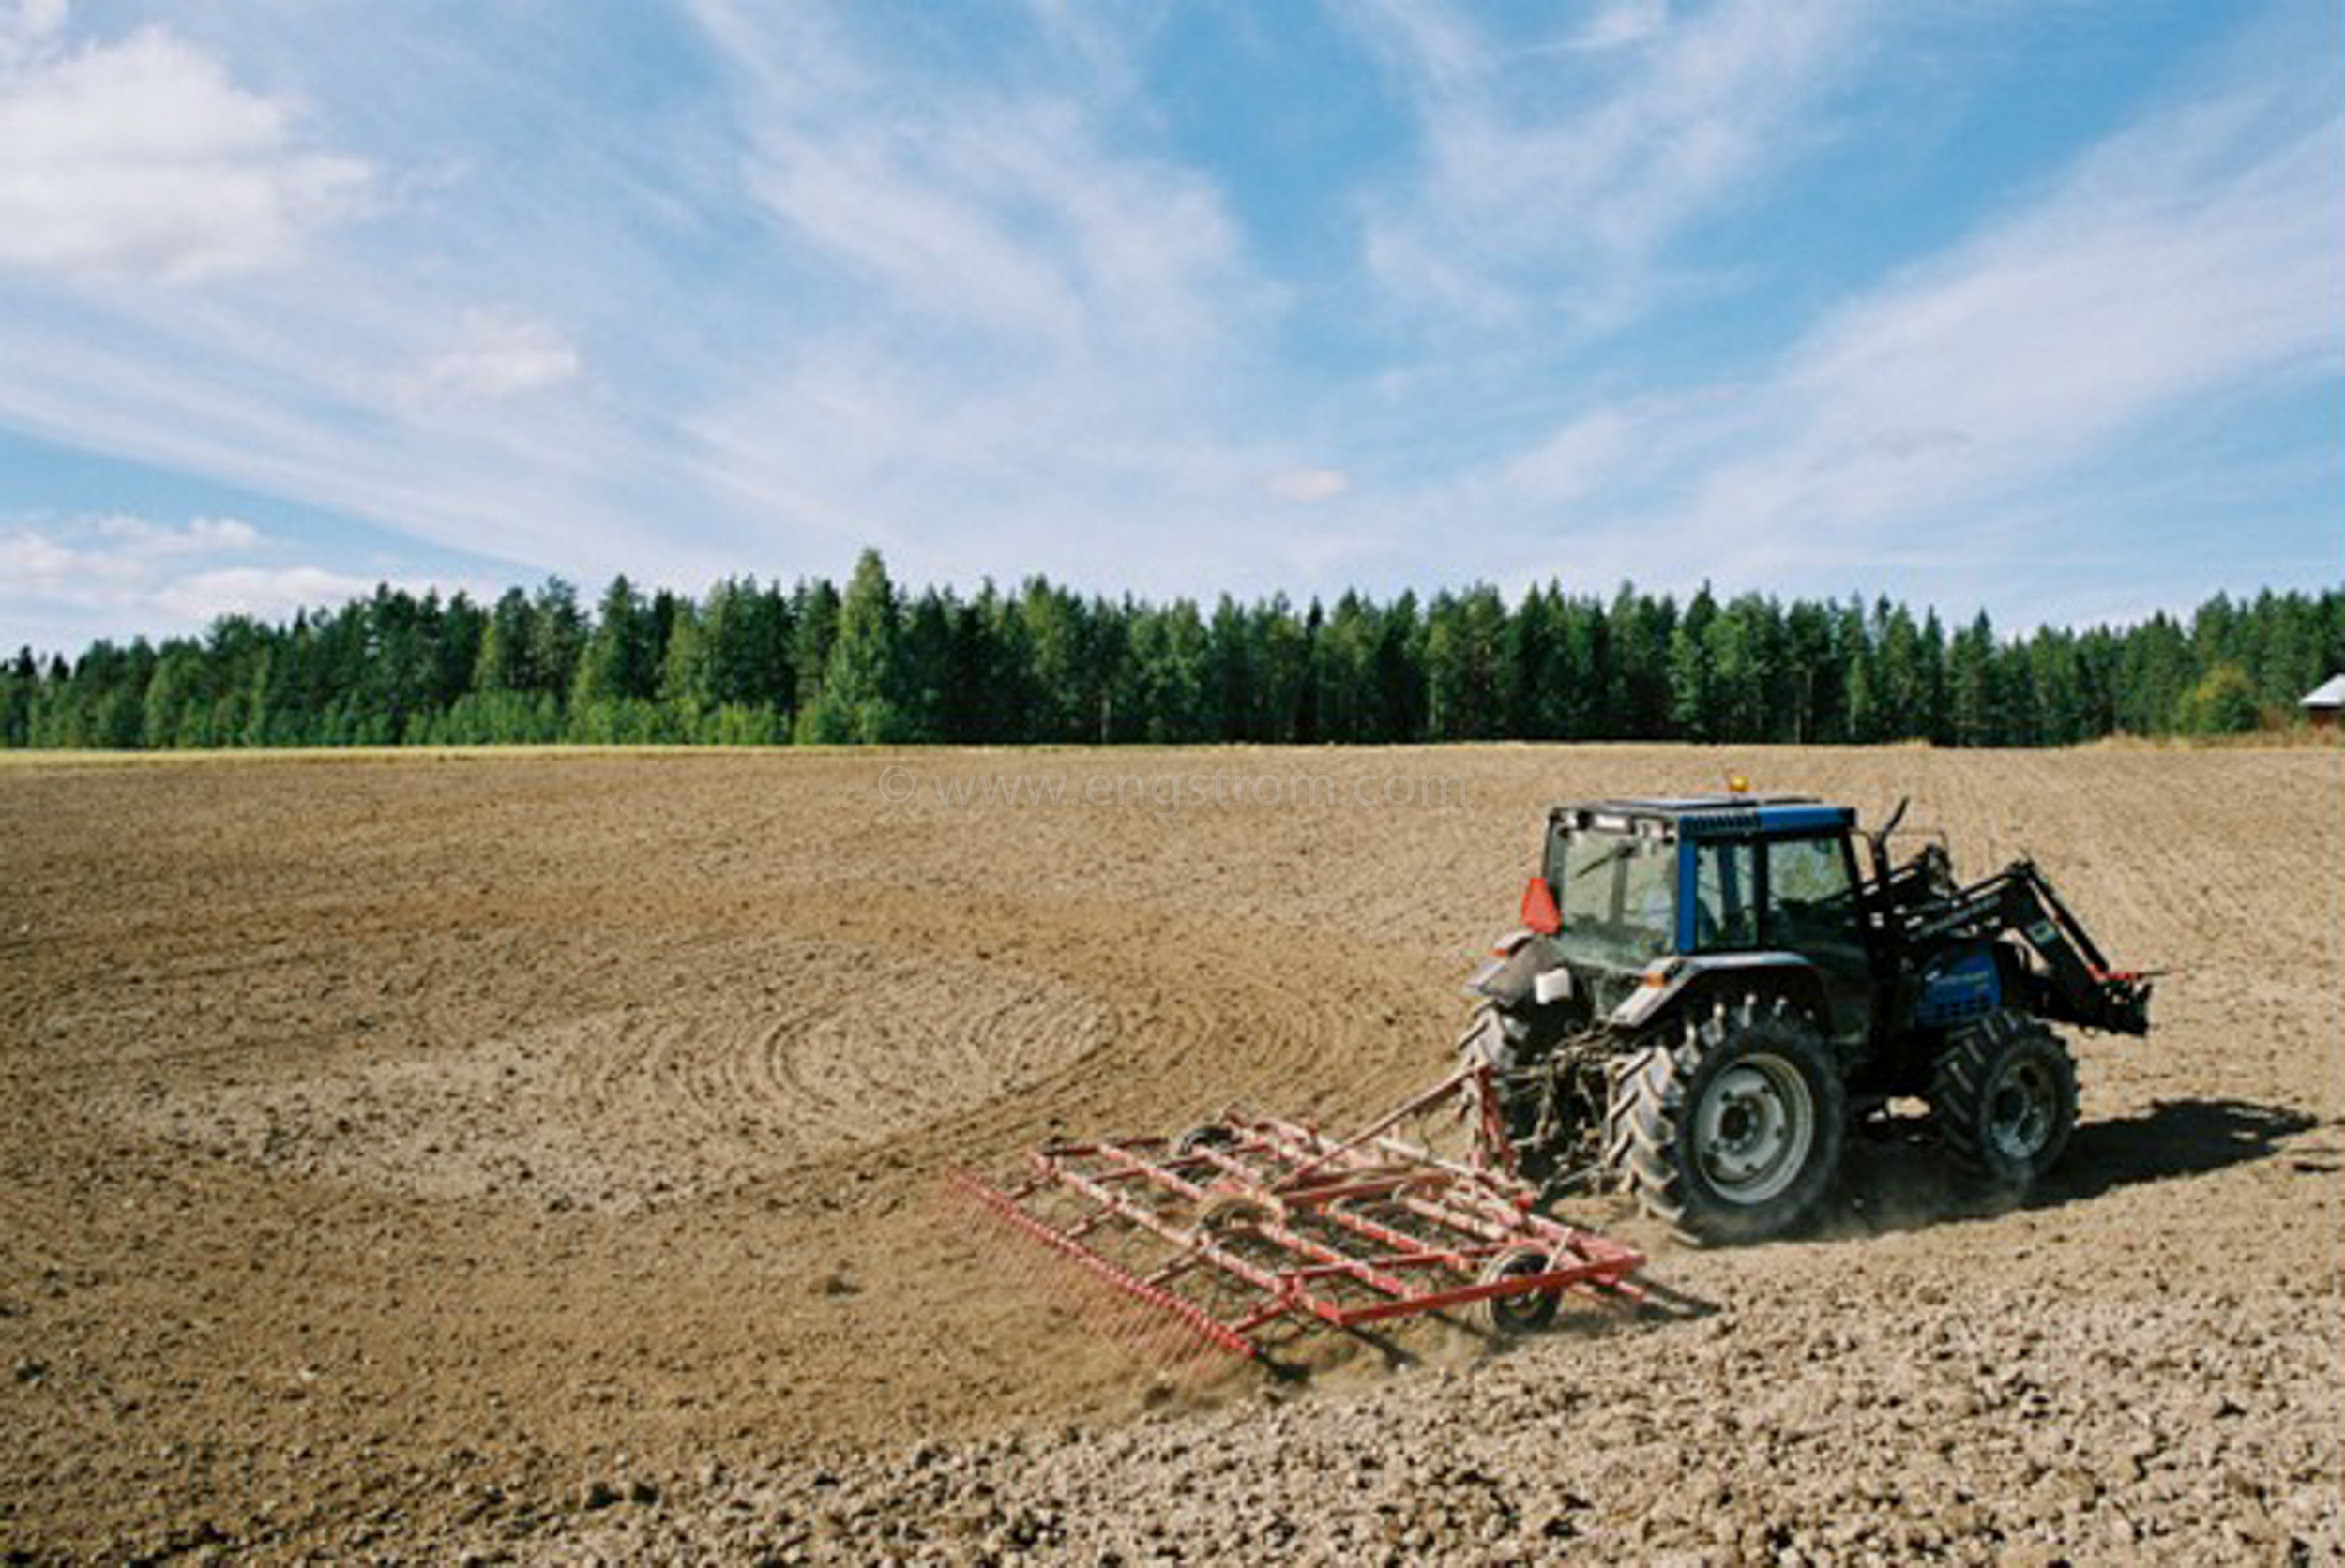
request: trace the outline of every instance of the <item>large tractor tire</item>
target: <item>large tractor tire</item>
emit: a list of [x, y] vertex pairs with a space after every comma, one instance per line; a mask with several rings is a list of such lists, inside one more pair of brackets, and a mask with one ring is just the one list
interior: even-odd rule
[[1701, 1244], [1745, 1244], [1782, 1235], [1809, 1218], [1827, 1195], [1838, 1174], [1847, 1124], [1846, 1088], [1816, 1026], [1783, 999], [1747, 996], [1687, 1021], [1677, 1044], [1656, 1043], [1626, 1057], [1614, 1084], [1608, 1125], [1607, 1161], [1649, 1214], [1668, 1224], [1681, 1238]]
[[1543, 1006], [1528, 1002], [1512, 1004], [1494, 1000], [1478, 1001], [1456, 1048], [1460, 1066], [1486, 1063], [1503, 1071], [1543, 1060], [1560, 1042], [1569, 1036], [1581, 1020], [1561, 1006]]
[[[1475, 1006], [1471, 1019], [1456, 1045], [1460, 1066], [1490, 1065], [1502, 1073], [1539, 1058], [1553, 1044], [1554, 1029], [1551, 1023], [1487, 1000]], [[1501, 1100], [1499, 1121], [1509, 1148], [1505, 1156], [1515, 1161], [1520, 1173], [1536, 1182], [1551, 1172], [1553, 1158], [1549, 1151], [1523, 1146], [1535, 1132], [1540, 1113], [1536, 1100], [1525, 1096]], [[1500, 1153], [1485, 1149], [1486, 1155]]]
[[2078, 1095], [2074, 1064], [2065, 1043], [2035, 1018], [2006, 1010], [1991, 1013], [1952, 1033], [1935, 1069], [1929, 1098], [1948, 1154], [1964, 1169], [2012, 1194], [2023, 1193], [2057, 1164], [2069, 1143], [2077, 1117]]

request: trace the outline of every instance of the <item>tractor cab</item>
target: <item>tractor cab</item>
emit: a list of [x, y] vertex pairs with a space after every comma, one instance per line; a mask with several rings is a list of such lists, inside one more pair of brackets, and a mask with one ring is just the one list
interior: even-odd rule
[[1525, 894], [1524, 926], [1546, 935], [1553, 951], [1588, 987], [1592, 1013], [1616, 1017], [1665, 982], [1676, 960], [1702, 957], [1704, 970], [1776, 970], [1808, 997], [1835, 1044], [1850, 1055], [1863, 1052], [1872, 1024], [1876, 972], [1853, 841], [1854, 811], [1805, 797], [1732, 795], [1611, 800], [1556, 807], [1550, 815], [1540, 875]]

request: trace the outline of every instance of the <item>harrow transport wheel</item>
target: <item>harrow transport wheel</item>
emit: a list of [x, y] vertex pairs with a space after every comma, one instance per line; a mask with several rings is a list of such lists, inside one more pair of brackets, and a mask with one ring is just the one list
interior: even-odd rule
[[1617, 1170], [1647, 1213], [1668, 1224], [1681, 1238], [1700, 1244], [1747, 1244], [1781, 1235], [1809, 1217], [1829, 1191], [1839, 1165], [1847, 1121], [1845, 1087], [1814, 1024], [1782, 999], [1747, 996], [1686, 1023], [1679, 1044], [1649, 1046], [1628, 1057], [1613, 1087], [1611, 1151]]
[[1197, 1207], [1194, 1225], [1201, 1234], [1225, 1236], [1246, 1232], [1264, 1226], [1283, 1223], [1285, 1216], [1282, 1207], [1272, 1198], [1230, 1187], [1218, 1186], [1208, 1191]]
[[[1556, 1316], [1561, 1297], [1560, 1288], [1505, 1296], [1486, 1297], [1474, 1304], [1479, 1324], [1500, 1337], [1512, 1337], [1536, 1333], [1549, 1326]], [[1550, 1268], [1549, 1255], [1534, 1247], [1517, 1247], [1494, 1256], [1480, 1276], [1480, 1284], [1494, 1284], [1501, 1280], [1542, 1274]]]
[[1963, 1168], [2013, 1193], [2022, 1193], [2058, 1162], [2071, 1138], [2078, 1110], [2074, 1063], [2064, 1043], [2034, 1017], [1999, 1010], [1953, 1033], [1935, 1070], [1929, 1098], [1949, 1154]]
[[1174, 1140], [1173, 1149], [1176, 1157], [1189, 1157], [1207, 1148], [1229, 1146], [1237, 1141], [1237, 1133], [1223, 1123], [1206, 1123], [1192, 1127], [1183, 1133]]

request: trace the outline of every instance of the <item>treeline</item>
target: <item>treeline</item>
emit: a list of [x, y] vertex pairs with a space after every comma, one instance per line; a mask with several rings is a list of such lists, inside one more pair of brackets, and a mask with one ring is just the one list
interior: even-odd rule
[[391, 589], [279, 626], [232, 615], [198, 638], [96, 643], [72, 661], [23, 652], [0, 670], [0, 746], [130, 748], [508, 743], [1379, 743], [1502, 738], [2031, 746], [2068, 744], [2112, 733], [2234, 732], [2292, 722], [2299, 696], [2345, 664], [2345, 590], [2211, 598], [2187, 619], [2001, 640], [1984, 612], [1955, 628], [1900, 605], [1696, 594], [1685, 604], [1624, 586], [1609, 598], [1540, 586], [1511, 605], [1490, 586], [1381, 603], [1351, 592], [1335, 600], [1152, 604], [1079, 596], [1036, 577], [1014, 591], [900, 593], [869, 550], [842, 594], [830, 580], [719, 582], [699, 600], [613, 580], [590, 613], [562, 580], [487, 604]]

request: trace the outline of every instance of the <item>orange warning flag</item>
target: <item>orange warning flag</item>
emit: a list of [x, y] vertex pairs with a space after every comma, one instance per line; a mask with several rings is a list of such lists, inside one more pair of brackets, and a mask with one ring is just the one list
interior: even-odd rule
[[1520, 912], [1523, 926], [1531, 930], [1549, 935], [1556, 934], [1563, 928], [1560, 913], [1545, 878], [1535, 875], [1530, 879], [1523, 895]]

